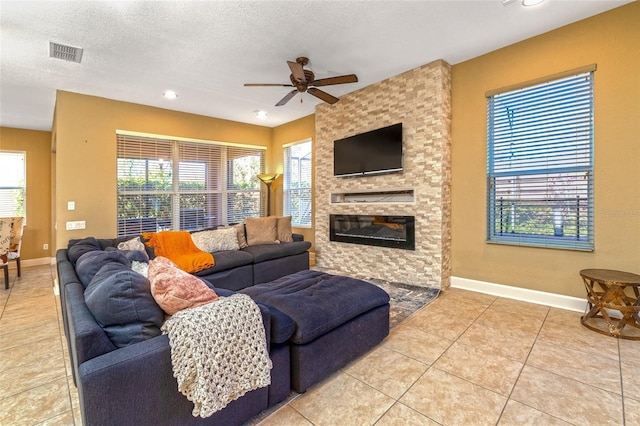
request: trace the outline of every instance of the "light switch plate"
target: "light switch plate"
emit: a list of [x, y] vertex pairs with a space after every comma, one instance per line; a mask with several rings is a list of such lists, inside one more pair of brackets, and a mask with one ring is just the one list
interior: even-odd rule
[[75, 210], [75, 202], [73, 201], [68, 201], [68, 210]]

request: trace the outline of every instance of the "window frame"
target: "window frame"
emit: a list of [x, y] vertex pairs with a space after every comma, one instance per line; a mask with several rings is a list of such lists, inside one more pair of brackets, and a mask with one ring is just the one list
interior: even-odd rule
[[[247, 217], [264, 216], [263, 190], [256, 176], [264, 171], [266, 147], [242, 144], [208, 141], [124, 131], [117, 131], [116, 177], [117, 181], [117, 236], [125, 236], [136, 232], [127, 232], [127, 221], [135, 222], [128, 228], [144, 227], [143, 231], [178, 230], [195, 231], [212, 227], [229, 225], [241, 222]], [[234, 161], [255, 156], [257, 160], [244, 161], [253, 166], [247, 168], [241, 182], [234, 181]], [[256, 206], [250, 213], [239, 216], [233, 212], [237, 196], [249, 198], [250, 204]], [[127, 188], [120, 185], [125, 179], [141, 179], [137, 187]], [[123, 211], [129, 201], [128, 196], [133, 200], [132, 211], [139, 213], [135, 218]], [[135, 172], [126, 170], [126, 164], [141, 162]], [[154, 202], [158, 203], [159, 212], [150, 213]], [[164, 176], [162, 185], [159, 185], [158, 175]], [[140, 154], [135, 153], [136, 144], [140, 145]], [[135, 204], [136, 197], [140, 198], [140, 204]], [[145, 170], [144, 178], [140, 170]], [[135, 224], [137, 218], [141, 224]]]
[[16, 164], [16, 171], [19, 172], [21, 171], [22, 177], [16, 176], [18, 180], [16, 185], [4, 184], [0, 179], [0, 192], [7, 191], [7, 192], [16, 191], [21, 192], [21, 198], [20, 194], [16, 194], [12, 197], [20, 199], [15, 202], [15, 208], [0, 211], [0, 216], [5, 217], [24, 217], [25, 226], [27, 219], [27, 153], [23, 151], [0, 150], [0, 156], [11, 156], [16, 157], [16, 161], [22, 163], [22, 168]]
[[[292, 216], [292, 226], [303, 228], [311, 228], [313, 221], [313, 202], [312, 198], [313, 178], [313, 143], [311, 139], [301, 141], [292, 143], [283, 146], [283, 158], [284, 162], [283, 183], [283, 214], [286, 216]], [[294, 174], [292, 160], [292, 152], [295, 147], [299, 147], [302, 145], [309, 145], [308, 154], [302, 157], [295, 157], [300, 160], [307, 158], [308, 164], [308, 185], [301, 186], [304, 170], [303, 163], [299, 161], [295, 175], [299, 177], [297, 185], [294, 189], [292, 180]], [[308, 214], [306, 214], [300, 202], [303, 198], [303, 194], [306, 190], [309, 194], [308, 205]], [[296, 210], [292, 207], [294, 198], [298, 198], [298, 206]], [[304, 217], [308, 217], [307, 221], [298, 220]]]
[[[486, 242], [491, 243], [535, 247], [590, 251], [595, 250], [593, 217], [594, 213], [594, 78], [595, 64], [519, 85], [487, 92], [487, 169]], [[571, 136], [557, 137], [561, 132], [558, 122], [572, 129]], [[502, 96], [507, 97], [500, 112], [494, 103]], [[562, 84], [576, 84], [566, 93], [560, 94]], [[534, 118], [547, 120], [539, 123], [525, 122]], [[505, 136], [505, 121], [509, 126], [510, 137]], [[504, 194], [509, 194], [506, 210]], [[522, 124], [515, 125], [516, 114]], [[510, 102], [517, 107], [510, 110], [508, 106]], [[561, 117], [571, 109], [572, 114]], [[508, 151], [506, 140], [511, 145]], [[507, 192], [507, 183], [512, 187]]]

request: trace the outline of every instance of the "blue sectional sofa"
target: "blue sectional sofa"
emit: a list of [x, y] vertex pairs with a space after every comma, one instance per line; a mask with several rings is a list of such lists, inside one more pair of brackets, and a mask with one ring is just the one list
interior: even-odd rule
[[[265, 247], [256, 246], [243, 252], [252, 256], [252, 262], [240, 267], [246, 270], [239, 275], [216, 255], [217, 268], [203, 275], [203, 282], [220, 296], [228, 296], [239, 290], [253, 298], [261, 311], [272, 368], [270, 385], [247, 393], [208, 418], [192, 417], [193, 404], [177, 390], [177, 382], [173, 376], [169, 338], [159, 332], [163, 316], [150, 295], [148, 279], [131, 270], [132, 261], [137, 259], [136, 252], [115, 249], [126, 238], [71, 240], [66, 249], [58, 250], [56, 256], [63, 317], [74, 379], [79, 395], [83, 424], [88, 425], [195, 425], [204, 424], [239, 425], [284, 399], [294, 390], [301, 392], [377, 344], [389, 333], [389, 296], [377, 287], [364, 282], [308, 270], [308, 261], [304, 264], [299, 259], [309, 256], [298, 252], [303, 241], [297, 236], [298, 241]], [[126, 316], [126, 321], [111, 319], [114, 313]], [[240, 284], [233, 280], [239, 276], [246, 277]], [[273, 254], [279, 247], [282, 257]], [[286, 259], [292, 259], [292, 265], [287, 265]], [[314, 310], [314, 297], [319, 302]]]

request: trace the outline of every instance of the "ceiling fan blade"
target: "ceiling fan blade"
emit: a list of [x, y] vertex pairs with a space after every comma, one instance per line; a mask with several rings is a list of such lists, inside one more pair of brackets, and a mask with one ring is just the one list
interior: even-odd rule
[[293, 90], [290, 92], [275, 105], [276, 106], [282, 106], [284, 105], [299, 92], [298, 91], [297, 89], [295, 90]]
[[346, 75], [326, 78], [315, 80], [309, 84], [315, 86], [322, 86], [338, 84], [353, 83], [358, 82], [358, 77], [354, 74]]
[[333, 104], [339, 101], [339, 98], [334, 97], [334, 96], [319, 89], [313, 88], [309, 88], [308, 87], [307, 92], [320, 99], [330, 104]]
[[296, 81], [301, 82], [306, 82], [306, 79], [303, 67], [300, 63], [290, 61], [286, 61], [289, 66], [291, 70], [293, 76]]
[[251, 83], [247, 83], [243, 85], [246, 87], [264, 86], [268, 86], [287, 87], [294, 87], [293, 85], [289, 84], [263, 84]]

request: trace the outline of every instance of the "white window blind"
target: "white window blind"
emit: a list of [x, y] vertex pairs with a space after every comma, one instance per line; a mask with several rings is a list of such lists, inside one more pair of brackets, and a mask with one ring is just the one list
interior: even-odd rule
[[1, 151], [0, 156], [0, 217], [12, 217], [19, 216], [26, 217], [26, 153], [22, 152]]
[[118, 236], [137, 234], [143, 232], [166, 230], [194, 230], [242, 222], [245, 217], [262, 216], [264, 208], [261, 204], [259, 180], [255, 177], [264, 170], [264, 149], [228, 145], [117, 134]]
[[593, 72], [587, 72], [488, 97], [488, 241], [508, 244], [590, 250], [594, 247], [593, 234]]
[[288, 146], [284, 148], [284, 198], [284, 214], [292, 216], [292, 225], [299, 226], [310, 227], [312, 211], [311, 194], [312, 166], [312, 143], [310, 141]]

